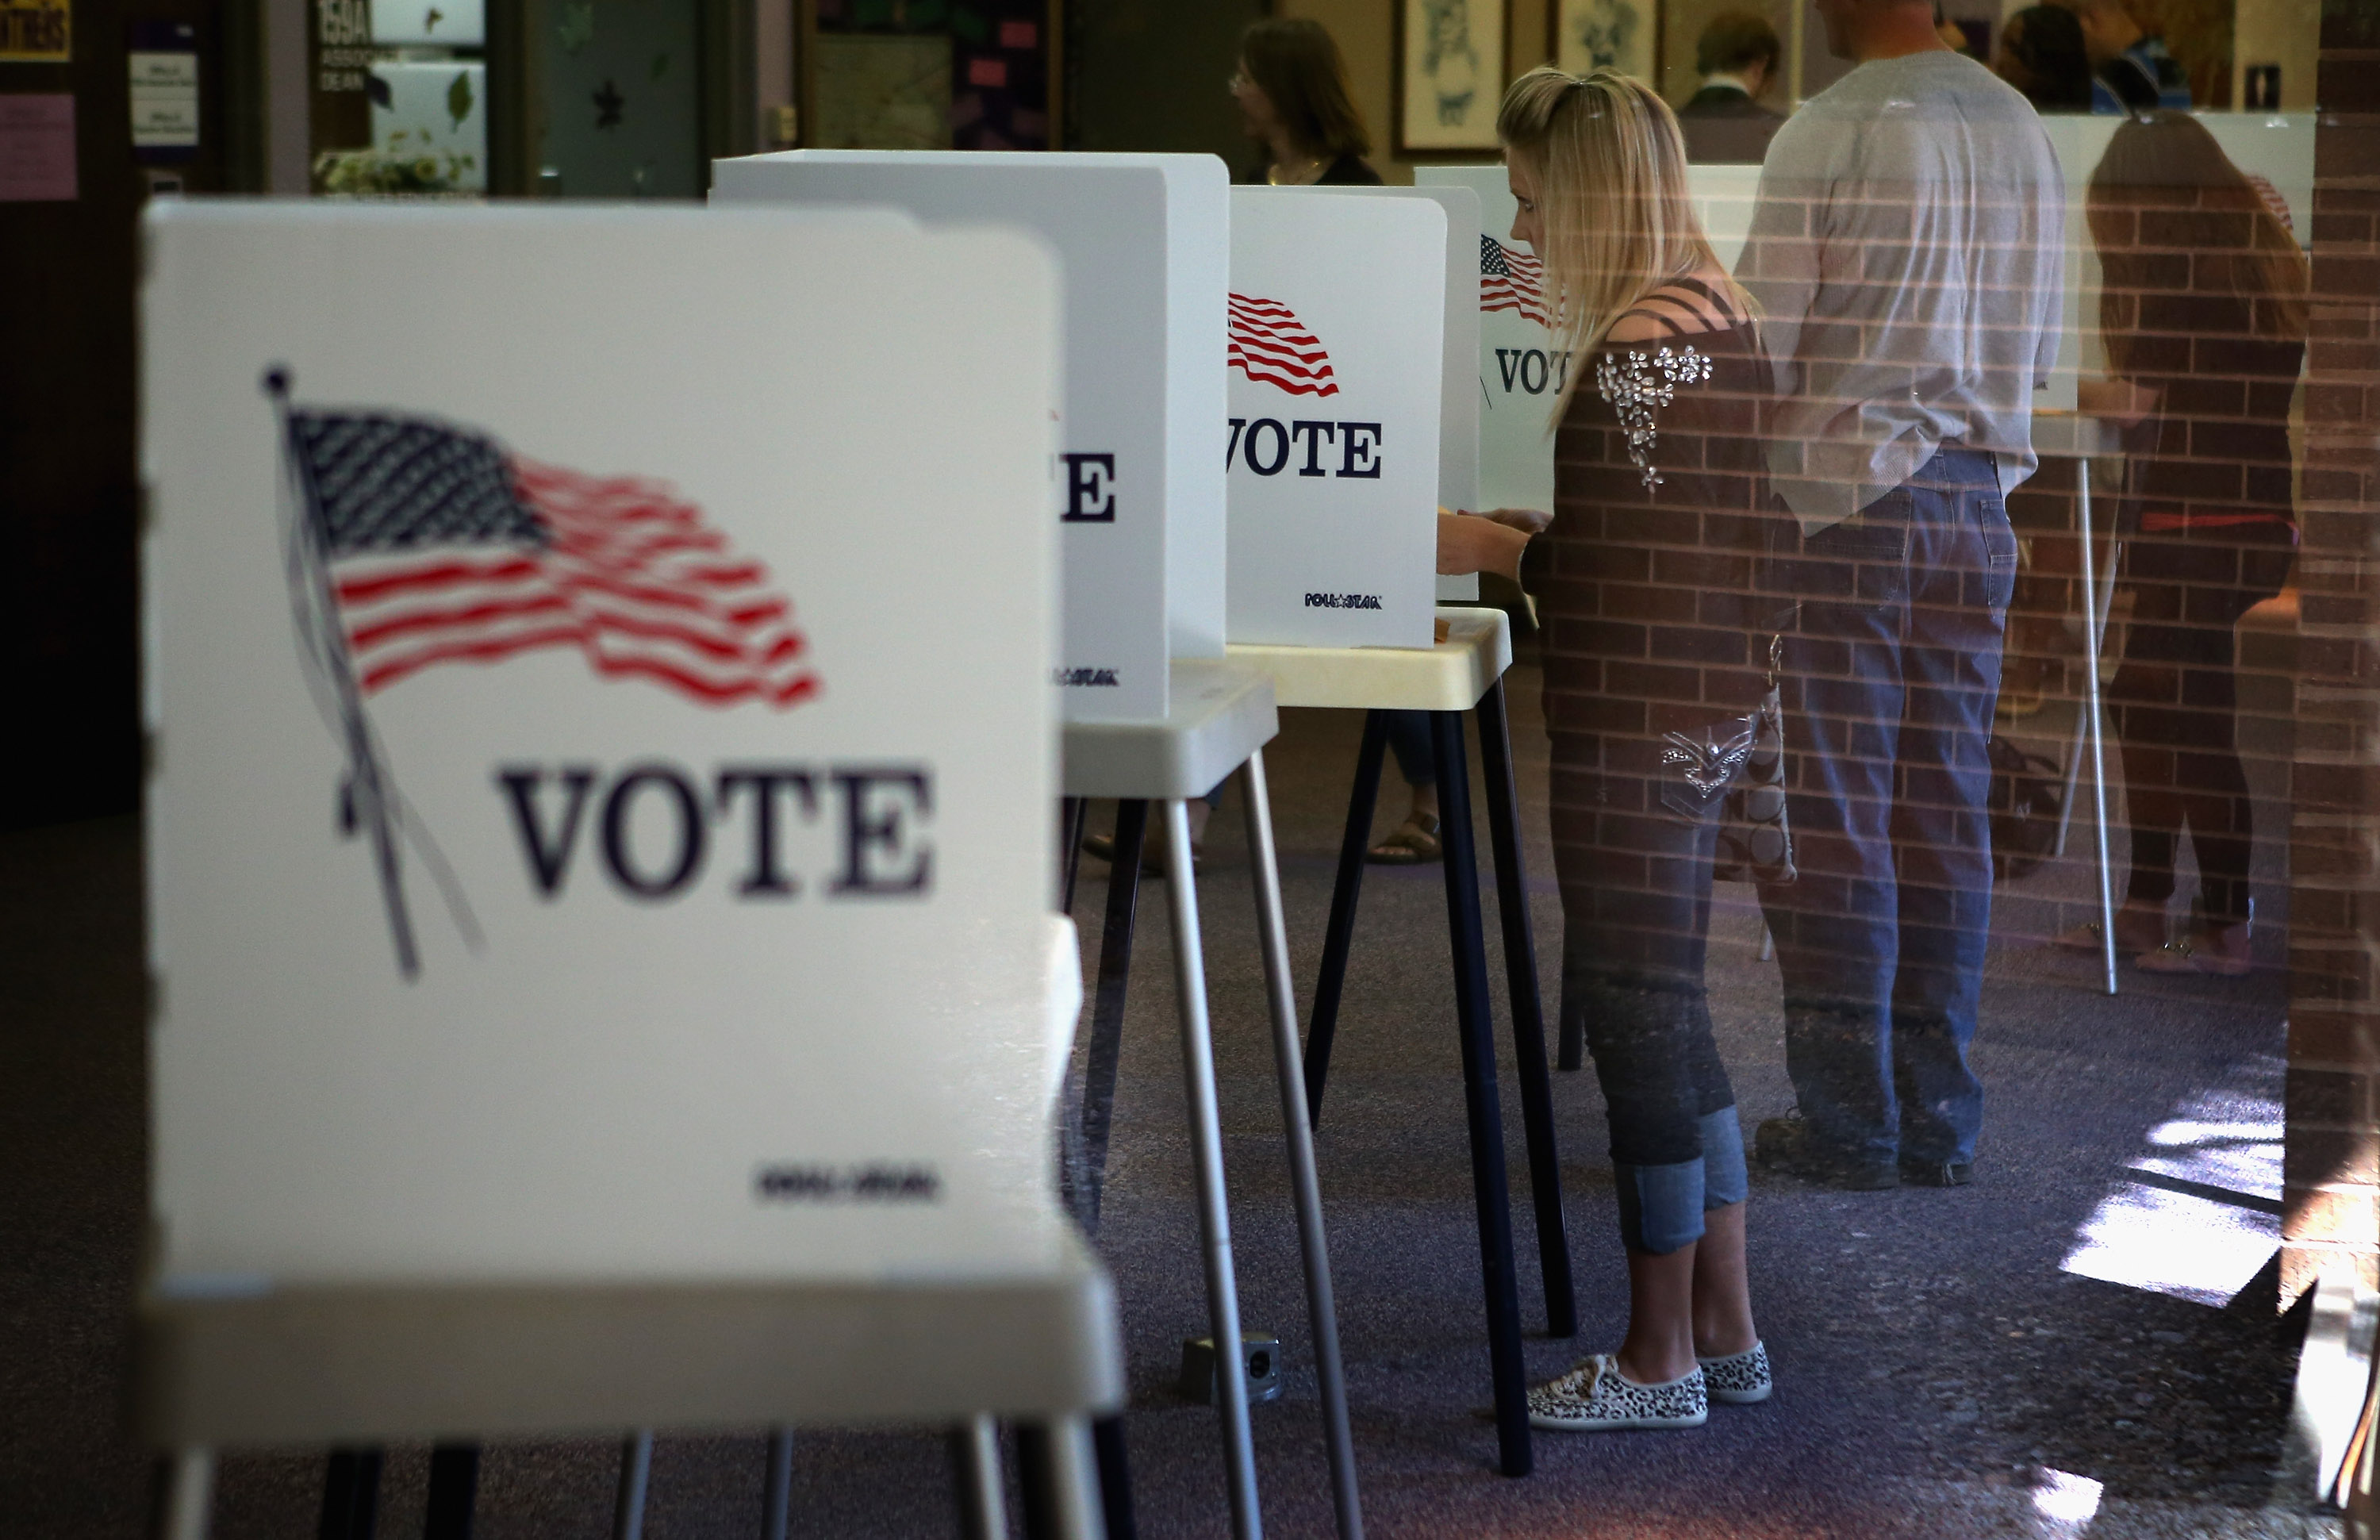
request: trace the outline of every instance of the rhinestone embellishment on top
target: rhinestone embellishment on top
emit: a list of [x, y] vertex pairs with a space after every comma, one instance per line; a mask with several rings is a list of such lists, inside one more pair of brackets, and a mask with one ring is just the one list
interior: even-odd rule
[[1658, 435], [1655, 411], [1671, 406], [1678, 387], [1709, 380], [1713, 370], [1712, 359], [1691, 346], [1676, 349], [1664, 346], [1652, 355], [1638, 349], [1628, 350], [1624, 359], [1608, 353], [1597, 364], [1597, 384], [1602, 399], [1613, 406], [1625, 434], [1629, 458], [1642, 472], [1648, 492], [1664, 481], [1651, 459]]

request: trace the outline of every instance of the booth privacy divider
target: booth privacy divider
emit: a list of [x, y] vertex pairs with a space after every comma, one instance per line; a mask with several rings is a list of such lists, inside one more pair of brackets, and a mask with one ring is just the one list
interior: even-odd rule
[[[1221, 657], [1224, 631], [1222, 488], [1203, 455], [1222, 415], [1220, 321], [1227, 264], [1228, 172], [1212, 155], [799, 151], [714, 162], [714, 204], [871, 204], [900, 208], [936, 224], [1002, 222], [1036, 232], [1062, 259], [1066, 285], [1065, 384], [1052, 515], [1062, 525], [1064, 642], [1055, 675], [1066, 721], [1142, 721], [1166, 716], [1170, 659]], [[905, 374], [935, 366], [930, 353], [878, 365]]]
[[1059, 384], [1059, 275], [1045, 249], [1010, 231], [925, 231], [893, 213], [160, 203], [149, 211], [143, 443], [155, 1236], [139, 1351], [145, 1431], [185, 1452], [176, 1513], [196, 1532], [212, 1446], [886, 1419], [971, 1425], [994, 1413], [1053, 1428], [1080, 1534], [1097, 1530], [1084, 1420], [1123, 1394], [1111, 1289], [1056, 1202], [1049, 1159], [1051, 1097], [1080, 995], [1071, 928], [1047, 912], [1058, 741], [1050, 678], [1057, 549], [1047, 510]]

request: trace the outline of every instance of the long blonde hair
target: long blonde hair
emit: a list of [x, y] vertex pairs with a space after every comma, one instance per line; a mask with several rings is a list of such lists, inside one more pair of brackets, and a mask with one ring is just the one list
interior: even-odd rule
[[[1496, 129], [1508, 156], [1525, 158], [1538, 183], [1545, 293], [1556, 337], [1576, 356], [1596, 348], [1617, 321], [1647, 294], [1700, 267], [1723, 272], [1689, 198], [1682, 136], [1671, 109], [1649, 86], [1613, 69], [1597, 68], [1582, 77], [1542, 66], [1513, 81], [1501, 103]], [[1718, 285], [1746, 316], [1754, 313], [1750, 297], [1728, 276]], [[1553, 412], [1558, 422], [1584, 370], [1572, 367]]]

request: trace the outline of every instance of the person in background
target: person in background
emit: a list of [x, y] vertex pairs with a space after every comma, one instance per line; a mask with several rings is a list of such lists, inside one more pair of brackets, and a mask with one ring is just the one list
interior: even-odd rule
[[[2282, 591], [2295, 551], [2289, 406], [2307, 346], [2309, 265], [2259, 187], [2229, 161], [2208, 129], [2186, 114], [2159, 112], [2119, 126], [2093, 176], [2084, 206], [2103, 273], [2099, 321], [2111, 378], [2082, 382], [2082, 409], [2125, 425], [2126, 483], [2118, 528], [2124, 541], [2119, 581], [2134, 595], [2120, 667], [2108, 692], [2121, 749], [2132, 854], [2116, 939], [2144, 971], [2239, 976], [2251, 971], [2251, 795], [2236, 744], [2237, 623], [2250, 607]], [[2188, 832], [2200, 875], [2192, 916], [2180, 940], [2167, 940], [2178, 845]], [[2064, 944], [2098, 952], [2095, 923], [2059, 938]]]
[[2020, 91], [2042, 113], [2087, 113], [2094, 109], [2094, 74], [2081, 27], [2072, 11], [2052, 5], [2036, 5], [2017, 12], [2006, 18], [1992, 66], [1994, 72]]
[[1305, 18], [1269, 18], [1252, 23], [1243, 33], [1239, 67], [1229, 86], [1241, 110], [1246, 134], [1261, 145], [1266, 157], [1260, 179], [1275, 186], [1381, 185], [1380, 175], [1363, 159], [1370, 148], [1368, 134], [1354, 103], [1347, 67], [1332, 37], [1318, 22]]
[[[1559, 1431], [1692, 1427], [1706, 1421], [1708, 1401], [1752, 1403], [1769, 1395], [1771, 1369], [1754, 1324], [1745, 1257], [1748, 1175], [1734, 1095], [1715, 1042], [1705, 978], [1714, 864], [1726, 793], [1749, 758], [1779, 614], [1754, 584], [1770, 525], [1758, 422], [1770, 385], [1747, 298], [1717, 260], [1687, 193], [1684, 143], [1672, 112], [1647, 86], [1609, 68], [1579, 77], [1538, 67], [1512, 85], [1498, 119], [1518, 213], [1512, 232], [1543, 261], [1548, 297], [1560, 297], [1557, 328], [1577, 358], [1557, 408], [1555, 517], [1536, 541], [1550, 551], [1541, 600], [1552, 834], [1564, 916], [1561, 1014], [1583, 1027], [1605, 1099], [1629, 1279], [1629, 1319], [1623, 1340], [1529, 1394], [1532, 1425]], [[1441, 516], [1439, 570], [1516, 573], [1528, 532], [1488, 517]]]
[[2064, 180], [2039, 116], [2019, 92], [1937, 36], [1928, 0], [1815, 0], [1830, 50], [1856, 67], [1798, 111], [1772, 141], [1737, 275], [1761, 307], [1779, 393], [1767, 428], [1770, 483], [1795, 517], [1774, 570], [1780, 588], [1800, 603], [1781, 673], [1796, 882], [1761, 891], [1783, 978], [1787, 1065], [1799, 1111], [1761, 1123], [1755, 1147], [1761, 1163], [1834, 1187], [1957, 1186], [1971, 1180], [1984, 1094], [1966, 1057], [1976, 1025], [1992, 895], [1988, 746], [2018, 552], [2003, 497], [2034, 472], [2033, 396], [2056, 360], [2063, 260]]
[[1764, 159], [1768, 143], [1785, 117], [1759, 104], [1759, 98], [1777, 77], [1781, 53], [1776, 31], [1763, 17], [1751, 11], [1730, 11], [1714, 17], [1697, 39], [1695, 61], [1702, 86], [1677, 113], [1690, 163], [1757, 164]]
[[2124, 0], [2051, 0], [2075, 16], [2095, 73], [2092, 111], [2107, 115], [2157, 109], [2187, 111], [2193, 105], [2187, 72], [2168, 54], [2163, 38], [2145, 31]]

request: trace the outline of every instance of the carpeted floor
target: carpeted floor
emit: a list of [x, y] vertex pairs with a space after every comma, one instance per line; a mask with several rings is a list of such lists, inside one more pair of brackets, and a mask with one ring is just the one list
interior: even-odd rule
[[[2245, 981], [2126, 979], [2114, 1000], [2097, 988], [2095, 962], [2042, 946], [2094, 893], [2089, 867], [2070, 857], [2002, 888], [1975, 1061], [1991, 1101], [1973, 1187], [1843, 1194], [1755, 1172], [1751, 1214], [1755, 1299], [1780, 1386], [1766, 1406], [1719, 1409], [1693, 1433], [1538, 1437], [1536, 1475], [1498, 1476], [1439, 869], [1370, 871], [1319, 1146], [1368, 1528], [1375, 1536], [2319, 1536], [2337, 1529], [2307, 1503], [2284, 1437], [2295, 1348], [2268, 1267], [2227, 1304], [2184, 1297], [2061, 1269], [2087, 1231], [2118, 1252], [2144, 1234], [2186, 1273], [2211, 1244], [2182, 1225], [2110, 1226], [2131, 1191], [2257, 1216], [2282, 1045], [2283, 980], [2270, 965]], [[128, 1306], [144, 1217], [145, 1156], [138, 828], [128, 819], [0, 834], [0, 1536], [135, 1536], [148, 1502], [148, 1462], [121, 1437]], [[1227, 1534], [1215, 1413], [1173, 1393], [1181, 1340], [1204, 1332], [1161, 888], [1145, 887], [1100, 1249], [1118, 1277], [1134, 1391], [1128, 1426], [1141, 1534]], [[1283, 1339], [1289, 1391], [1255, 1413], [1267, 1522], [1275, 1534], [1326, 1535], [1330, 1515], [1234, 788], [1213, 829], [1201, 886], [1245, 1324]], [[1567, 1217], [1584, 1321], [1576, 1340], [1546, 1338], [1508, 1038], [1500, 1069], [1532, 1376], [1617, 1342], [1625, 1303], [1601, 1107], [1590, 1073], [1556, 1077]], [[796, 1447], [797, 1535], [954, 1534], [941, 1440], [928, 1432], [808, 1433]], [[1347, 714], [1289, 711], [1269, 758], [1301, 1010], [1309, 998], [1358, 721]], [[579, 1442], [491, 1447], [483, 1466], [477, 1533], [487, 1540], [608, 1535], [617, 1447]], [[1715, 928], [1713, 1000], [1746, 1124], [1789, 1107], [1773, 965], [1761, 963], [1748, 890], [1726, 889]], [[759, 1436], [664, 1437], [655, 1451], [649, 1537], [757, 1535], [763, 1467]], [[215, 1534], [273, 1540], [313, 1534], [322, 1473], [318, 1451], [260, 1451], [225, 1462]], [[1560, 926], [1544, 831], [1545, 746], [1525, 667], [1511, 690], [1548, 1014]], [[380, 1534], [419, 1533], [427, 1451], [390, 1451]], [[2278, 842], [2260, 841], [2260, 952], [2282, 957]], [[1075, 914], [1095, 960], [1104, 874], [1087, 860]], [[1489, 888], [1490, 975], [1506, 1020]], [[1378, 826], [1402, 796], [1391, 771]]]

